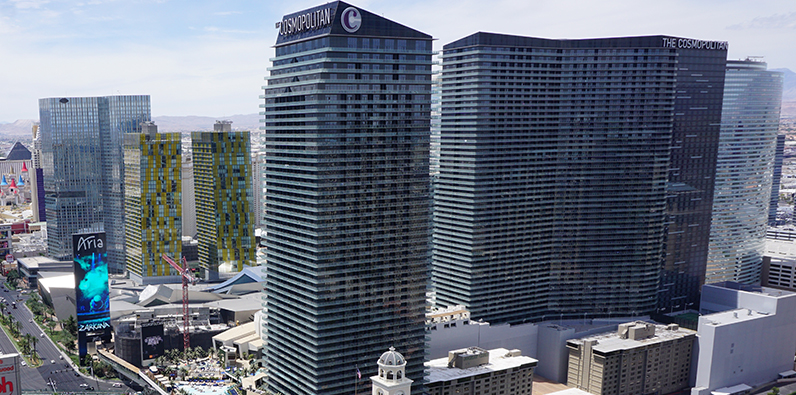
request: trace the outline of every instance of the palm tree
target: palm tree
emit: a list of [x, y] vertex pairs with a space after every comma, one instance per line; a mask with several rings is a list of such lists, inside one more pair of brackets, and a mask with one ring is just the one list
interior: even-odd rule
[[31, 334], [26, 334], [26, 337], [28, 337], [28, 341], [31, 345], [34, 352], [35, 352], [38, 339], [37, 337]]
[[27, 338], [23, 336], [18, 342], [19, 348], [20, 346], [20, 351], [25, 355], [30, 354], [30, 345]]
[[15, 337], [19, 337], [21, 333], [22, 326], [21, 322], [17, 321], [13, 321], [11, 325], [12, 329], [12, 333], [14, 336]]
[[64, 347], [70, 352], [72, 353], [76, 350], [76, 346], [74, 341], [72, 338], [68, 338], [67, 340], [63, 342]]
[[174, 348], [169, 350], [168, 355], [168, 359], [171, 361], [176, 362], [180, 361], [181, 355], [182, 354], [181, 350]]

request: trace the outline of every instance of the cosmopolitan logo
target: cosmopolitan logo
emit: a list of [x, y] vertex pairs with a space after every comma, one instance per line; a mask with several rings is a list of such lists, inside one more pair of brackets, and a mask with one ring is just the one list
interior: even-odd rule
[[355, 33], [360, 28], [362, 20], [361, 14], [356, 8], [352, 7], [347, 7], [343, 12], [341, 18], [341, 22], [342, 26], [347, 32], [351, 33]]
[[280, 31], [280, 35], [288, 35], [322, 28], [330, 25], [332, 21], [331, 16], [331, 8], [328, 8], [303, 14], [288, 18], [284, 18], [281, 22], [277, 22], [276, 26]]
[[709, 41], [693, 39], [675, 38], [669, 38], [663, 37], [663, 47], [666, 48], [694, 49], [717, 50], [728, 50], [728, 42], [724, 41]]
[[152, 347], [156, 346], [158, 344], [163, 341], [162, 337], [160, 336], [151, 336], [144, 339], [144, 342], [148, 345]]
[[81, 237], [78, 240], [77, 248], [77, 252], [88, 250], [102, 249], [104, 245], [103, 240], [98, 238], [94, 234], [89, 236]]

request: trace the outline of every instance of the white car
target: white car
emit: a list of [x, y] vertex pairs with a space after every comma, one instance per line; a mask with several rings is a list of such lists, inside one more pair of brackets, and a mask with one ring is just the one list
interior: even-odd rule
[[88, 387], [88, 384], [85, 383], [81, 383], [79, 386], [82, 388]]
[[24, 359], [21, 363], [22, 366], [27, 366], [26, 360], [25, 362]]
[[49, 361], [52, 363], [50, 364], [55, 364], [55, 361], [53, 360]]
[[115, 383], [111, 386], [118, 388], [122, 387], [122, 384], [120, 383]]

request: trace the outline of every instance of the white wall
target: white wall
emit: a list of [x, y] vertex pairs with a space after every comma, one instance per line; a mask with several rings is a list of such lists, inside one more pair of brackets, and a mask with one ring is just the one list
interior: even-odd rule
[[436, 359], [448, 356], [448, 351], [474, 346], [480, 347], [488, 350], [497, 348], [520, 349], [523, 355], [537, 359], [537, 338], [538, 328], [535, 324], [509, 325], [500, 325], [492, 326], [485, 323], [471, 322], [467, 325], [463, 325], [461, 321], [457, 321], [455, 327], [445, 328], [438, 324], [438, 329], [430, 331], [428, 346], [428, 359]]
[[[734, 298], [724, 290], [709, 290], [707, 286], [703, 290], [703, 297], [708, 296], [715, 307], [727, 303], [728, 300], [737, 300], [738, 309], [700, 317], [696, 352], [698, 353], [698, 359], [692, 394], [708, 394], [713, 390], [740, 384], [753, 386], [775, 380], [780, 372], [793, 369], [796, 350], [796, 294], [778, 297], [764, 294], [731, 290], [735, 293]], [[769, 313], [768, 315], [750, 314], [748, 309]], [[725, 302], [717, 303], [719, 295]], [[721, 322], [717, 325], [711, 324], [712, 321]]]

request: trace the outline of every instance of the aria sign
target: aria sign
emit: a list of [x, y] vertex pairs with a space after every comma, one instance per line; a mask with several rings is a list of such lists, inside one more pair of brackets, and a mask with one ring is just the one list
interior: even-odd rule
[[[281, 22], [276, 22], [275, 27], [280, 30], [280, 35], [285, 36], [320, 29], [331, 25], [333, 17], [332, 8], [326, 8], [324, 9], [312, 11], [290, 17], [285, 17]], [[362, 15], [360, 11], [353, 7], [348, 7], [341, 13], [341, 24], [345, 31], [350, 33], [354, 33], [358, 31], [362, 22]]]

